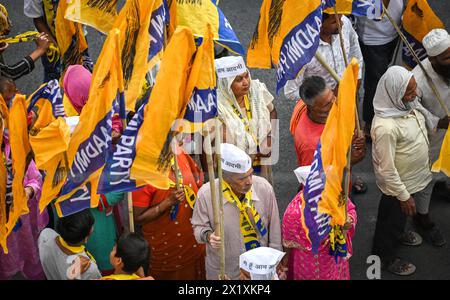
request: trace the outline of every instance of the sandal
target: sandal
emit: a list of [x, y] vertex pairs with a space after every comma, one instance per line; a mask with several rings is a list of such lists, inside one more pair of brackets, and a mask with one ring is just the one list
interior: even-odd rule
[[387, 268], [388, 271], [394, 274], [401, 276], [408, 276], [413, 274], [416, 270], [416, 266], [410, 262], [403, 260], [399, 258], [396, 258]]
[[403, 233], [400, 237], [400, 241], [403, 245], [410, 246], [419, 246], [423, 243], [423, 239], [422, 238], [419, 234], [415, 232], [410, 230]]
[[352, 189], [354, 194], [363, 194], [367, 192], [367, 186], [363, 179], [359, 176], [358, 175], [354, 181], [353, 180]]

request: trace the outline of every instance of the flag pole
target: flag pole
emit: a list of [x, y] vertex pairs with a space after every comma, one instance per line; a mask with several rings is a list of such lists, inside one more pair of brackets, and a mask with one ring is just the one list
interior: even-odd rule
[[[336, 3], [333, 7], [338, 28], [340, 43], [341, 48], [343, 57], [344, 58], [345, 66], [347, 67], [349, 63], [348, 61], [347, 54], [345, 48], [344, 40], [342, 32], [342, 27], [339, 18]], [[359, 117], [358, 102], [360, 101], [356, 101], [356, 124], [357, 128], [358, 136], [362, 136], [362, 132]], [[357, 95], [359, 94], [357, 92], [356, 96], [356, 100], [358, 99]]]
[[[118, 66], [118, 72], [120, 75], [119, 77], [118, 75], [119, 89], [122, 94], [124, 92], [124, 88], [123, 73], [122, 66], [120, 58], [121, 58], [121, 51], [119, 38], [120, 30], [116, 29], [114, 30], [114, 34], [116, 37], [116, 43], [117, 59], [119, 62], [117, 68]], [[127, 204], [128, 209], [129, 225], [129, 229], [131, 233], [135, 233], [134, 222], [133, 206], [132, 197], [132, 193], [130, 192], [126, 192]], [[127, 126], [126, 117], [124, 113], [121, 120], [122, 120], [123, 130], [125, 130]], [[124, 112], [127, 108], [123, 107], [121, 108], [121, 112], [123, 108]], [[124, 105], [124, 103], [119, 103], [119, 105]]]
[[[211, 143], [210, 130], [209, 132], [210, 127], [208, 125], [204, 132], [205, 139], [204, 142], [204, 146], [207, 162], [209, 182], [210, 186], [211, 194], [211, 198], [213, 210], [215, 234], [220, 236], [220, 226], [218, 206], [216, 193], [216, 189], [214, 169]], [[224, 271], [220, 270], [220, 274], [224, 274]], [[222, 253], [220, 251], [219, 255]], [[222, 261], [222, 258], [219, 260]]]
[[216, 122], [215, 150], [216, 156], [217, 171], [219, 182], [218, 180], [219, 188], [219, 193], [218, 202], [220, 229], [221, 244], [220, 251], [220, 280], [226, 280], [225, 269], [225, 256], [224, 233], [224, 219], [223, 202], [222, 185], [223, 181], [221, 159], [221, 151], [220, 146], [222, 142], [222, 134], [220, 121], [216, 118], [215, 122]]
[[424, 73], [427, 80], [427, 82], [430, 86], [432, 90], [438, 101], [448, 117], [450, 117], [450, 111], [449, 109], [443, 101], [441, 96], [436, 87], [431, 77], [423, 65], [413, 48], [407, 39], [401, 31], [399, 27], [395, 22], [391, 16], [383, 3], [383, 12], [387, 17], [390, 22], [393, 26], [399, 35], [404, 44], [405, 44], [416, 62], [417, 62], [421, 69]]

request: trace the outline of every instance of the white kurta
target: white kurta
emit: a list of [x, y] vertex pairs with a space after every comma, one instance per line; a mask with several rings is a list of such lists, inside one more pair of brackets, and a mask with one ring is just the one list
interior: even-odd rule
[[[413, 70], [414, 76], [418, 85], [419, 94], [422, 105], [433, 115], [429, 116], [435, 130], [429, 130], [430, 152], [430, 158], [432, 162], [436, 161], [438, 159], [443, 140], [446, 132], [446, 129], [436, 129], [438, 121], [447, 115], [436, 98], [420, 66], [416, 66]], [[450, 108], [450, 80], [446, 81], [439, 75], [435, 72], [428, 58], [421, 62], [426, 70], [427, 71], [436, 87], [442, 99], [448, 108]]]

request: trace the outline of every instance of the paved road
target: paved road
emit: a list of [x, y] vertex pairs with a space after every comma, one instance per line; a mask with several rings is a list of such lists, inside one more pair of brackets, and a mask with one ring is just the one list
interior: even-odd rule
[[[358, 223], [356, 235], [353, 242], [354, 255], [351, 261], [351, 274], [353, 279], [366, 279], [366, 273], [367, 267], [366, 260], [369, 255], [375, 225], [380, 194], [375, 184], [371, 161], [371, 153], [370, 148], [364, 161], [354, 168], [354, 172], [364, 178], [369, 186], [368, 192], [364, 195], [356, 197], [358, 216]], [[275, 102], [280, 120], [280, 159], [274, 168], [275, 176], [275, 188], [279, 203], [281, 215], [290, 201], [295, 195], [298, 184], [292, 171], [296, 166], [296, 158], [292, 139], [288, 130], [290, 117], [294, 104], [285, 99], [283, 95], [278, 95]], [[415, 262], [418, 268], [416, 274], [407, 279], [450, 279], [450, 253], [448, 245], [438, 249], [425, 244], [415, 249], [408, 248], [402, 249], [406, 257]], [[261, 0], [221, 0], [220, 6], [230, 22], [244, 47], [247, 48], [257, 22]], [[32, 21], [23, 16], [22, 7], [23, 1], [11, 0], [1, 1], [7, 6], [14, 24], [12, 34], [34, 29]], [[450, 204], [440, 199], [432, 199], [431, 212], [437, 222], [441, 227], [448, 240], [450, 240]], [[40, 62], [34, 73], [21, 79], [17, 82], [19, 89], [28, 94], [38, 87], [43, 77]], [[439, 17], [444, 21], [446, 28], [450, 28], [450, 11], [446, 5], [448, 1], [428, 0]], [[252, 70], [252, 77], [257, 78], [266, 83], [270, 91], [275, 95], [275, 72], [271, 70]], [[31, 44], [11, 47], [5, 55], [5, 60], [11, 62], [19, 59], [32, 50]], [[89, 30], [88, 39], [92, 56], [96, 57], [104, 40], [102, 36], [93, 30]], [[400, 279], [386, 273], [382, 273], [382, 279]]]

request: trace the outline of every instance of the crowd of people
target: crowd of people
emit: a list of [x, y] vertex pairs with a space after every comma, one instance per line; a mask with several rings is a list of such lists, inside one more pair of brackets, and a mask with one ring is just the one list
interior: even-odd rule
[[[128, 228], [125, 192], [101, 195], [99, 206], [59, 218], [52, 202], [41, 212], [39, 206], [42, 188], [42, 176], [32, 159], [25, 174], [24, 184], [29, 213], [21, 216], [7, 240], [8, 253], [0, 250], [0, 279], [9, 279], [19, 273], [26, 279], [66, 280], [71, 279], [124, 280], [128, 279], [163, 280], [217, 280], [221, 272], [220, 248], [224, 247], [226, 276], [230, 279], [247, 279], [239, 265], [239, 255], [257, 247], [270, 247], [286, 253], [277, 268], [277, 276], [281, 279], [350, 279], [349, 261], [353, 253], [352, 241], [358, 220], [352, 194], [347, 201], [347, 219], [343, 229], [348, 248], [347, 257], [335, 258], [329, 254], [329, 238], [323, 240], [317, 254], [313, 251], [302, 221], [302, 185], [280, 218], [277, 197], [287, 196], [275, 194], [271, 159], [277, 123], [277, 113], [274, 97], [264, 83], [252, 77], [242, 57], [229, 55], [224, 51], [216, 54], [218, 116], [222, 126], [222, 143], [211, 142], [221, 149], [223, 181], [206, 176], [205, 155], [192, 155], [183, 148], [183, 141], [179, 141], [180, 151], [172, 161], [169, 178], [179, 184], [165, 191], [149, 185], [132, 192], [133, 216], [136, 233], [130, 233]], [[348, 16], [324, 14], [318, 50], [338, 76], [342, 76], [351, 58], [357, 58], [359, 65], [358, 90], [364, 88], [363, 105], [364, 130], [362, 134], [355, 130], [351, 147], [351, 167], [366, 159], [372, 159], [376, 182], [381, 194], [372, 253], [379, 256], [385, 270], [401, 276], [414, 274], [416, 267], [412, 262], [397, 255], [399, 244], [417, 246], [426, 241], [437, 247], [445, 245], [446, 239], [429, 212], [432, 191], [450, 198], [450, 182], [444, 173], [431, 173], [431, 164], [437, 160], [450, 119], [440, 105], [427, 81], [430, 76], [446, 105], [450, 109], [450, 36], [445, 29], [435, 29], [429, 32], [422, 41], [428, 56], [422, 62], [424, 69], [418, 66], [411, 70], [395, 64], [395, 51], [399, 38], [392, 24], [386, 19], [376, 22], [365, 17], [356, 17], [353, 24]], [[35, 51], [18, 62], [4, 62], [1, 54], [16, 45], [0, 44], [0, 100], [6, 111], [19, 91], [14, 81], [22, 76], [40, 76], [32, 73], [37, 59], [41, 58], [45, 73], [44, 82], [61, 77], [65, 109], [68, 117], [79, 115], [87, 101], [92, 77], [91, 70], [85, 66], [73, 65], [62, 73], [60, 62], [49, 63], [45, 54], [51, 43], [57, 46], [52, 19], [58, 1], [24, 0], [24, 15], [32, 18], [38, 32]], [[290, 125], [299, 167], [311, 165], [330, 111], [336, 100], [339, 84], [317, 59], [313, 58], [296, 79], [287, 83], [284, 90], [286, 99], [296, 102]], [[8, 130], [3, 121], [3, 135], [1, 140], [6, 170], [6, 213], [14, 203], [12, 192], [13, 170]], [[390, 0], [385, 3], [395, 22], [400, 23], [405, 4], [404, 0]], [[223, 236], [218, 229], [212, 197], [221, 193], [223, 201]], [[5, 7], [0, 5], [0, 36], [8, 36], [12, 23]], [[112, 119], [112, 142], [117, 143], [126, 124], [117, 116]], [[353, 193], [364, 193], [368, 186], [360, 177], [353, 175], [350, 185]], [[344, 58], [339, 33], [341, 29], [346, 58]], [[28, 116], [29, 126], [35, 120], [32, 110]], [[414, 230], [407, 226], [409, 216], [413, 218]], [[372, 157], [367, 156], [370, 144]]]

